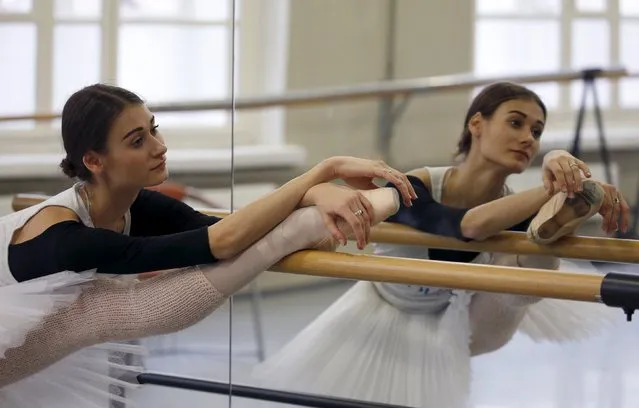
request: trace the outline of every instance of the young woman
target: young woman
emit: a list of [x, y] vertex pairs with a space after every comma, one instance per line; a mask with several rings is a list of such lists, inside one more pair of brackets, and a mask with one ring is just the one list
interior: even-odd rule
[[[317, 393], [415, 407], [440, 408], [463, 408], [467, 400], [470, 383], [470, 357], [496, 350], [507, 344], [519, 328], [537, 339], [565, 340], [584, 336], [609, 317], [605, 306], [495, 293], [474, 293], [452, 289], [382, 283], [358, 282], [283, 348], [256, 368], [255, 375], [262, 386]], [[416, 169], [408, 174], [418, 196], [411, 207], [404, 206], [386, 221], [403, 224], [431, 233], [467, 240], [481, 240], [505, 230], [527, 231], [532, 239], [549, 242], [569, 233], [598, 210], [604, 214], [605, 230], [610, 231], [618, 227], [616, 216], [623, 210], [621, 229], [627, 228], [627, 206], [615, 187], [598, 183], [581, 176], [591, 177], [586, 165], [565, 152], [554, 152], [546, 156], [544, 162], [544, 186], [513, 194], [505, 183], [509, 175], [523, 172], [537, 154], [546, 119], [546, 108], [538, 96], [526, 88], [510, 83], [498, 83], [487, 87], [474, 99], [466, 116], [458, 153], [462, 160], [457, 166]], [[395, 245], [376, 245], [374, 253], [387, 256], [556, 269], [560, 262], [550, 257], [467, 252]]]
[[[98, 84], [84, 88], [70, 97], [63, 110], [62, 137], [67, 156], [60, 165], [67, 176], [80, 180], [69, 189], [36, 206], [0, 218], [0, 407], [105, 406], [99, 400], [118, 397], [107, 393], [111, 384], [126, 386], [128, 382], [110, 377], [113, 367], [122, 374], [139, 368], [109, 365], [104, 350], [140, 351], [129, 346], [102, 344], [180, 330], [201, 320], [249, 281], [288, 254], [304, 248], [334, 249], [337, 242], [355, 236], [361, 249], [368, 241], [371, 227], [399, 209], [399, 191], [407, 207], [416, 195], [406, 176], [382, 163], [350, 157], [329, 158], [270, 194], [223, 219], [200, 214], [181, 202], [144, 188], [167, 180], [166, 149], [153, 115], [137, 95], [119, 87]], [[139, 281], [122, 277], [150, 271], [168, 271], [155, 278]], [[365, 190], [356, 190], [327, 183], [337, 177]], [[375, 188], [373, 178], [383, 178], [398, 188]]]

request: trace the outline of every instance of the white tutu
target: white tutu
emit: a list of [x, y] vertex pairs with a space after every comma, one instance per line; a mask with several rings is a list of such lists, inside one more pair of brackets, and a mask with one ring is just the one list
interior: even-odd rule
[[[472, 295], [464, 291], [455, 291], [450, 304], [442, 313], [407, 312], [393, 306], [381, 298], [373, 284], [369, 282], [358, 282], [278, 352], [256, 367], [253, 374], [260, 386], [376, 402], [427, 408], [460, 408], [465, 406], [469, 396], [471, 376], [470, 333], [468, 309]], [[614, 310], [604, 305], [551, 299], [545, 299], [529, 307], [519, 329], [536, 340], [573, 340], [603, 330], [614, 318]], [[562, 268], [582, 272], [586, 270], [570, 263], [562, 263]]]
[[[595, 303], [555, 299], [545, 299], [527, 308], [526, 314], [519, 327], [519, 331], [525, 334], [535, 341], [551, 341], [555, 342], [583, 340], [602, 333], [614, 324], [622, 320], [623, 315], [619, 309], [609, 307], [601, 303]], [[590, 262], [586, 261], [569, 260], [561, 259], [559, 269], [563, 272], [602, 274]]]
[[94, 273], [85, 273], [61, 272], [56, 274], [12, 285], [0, 286], [0, 357], [4, 357], [6, 350], [20, 345], [24, 342], [26, 334], [41, 323], [44, 318], [59, 309], [67, 306], [74, 302], [80, 294], [84, 285], [93, 279]]
[[464, 291], [455, 292], [449, 307], [437, 314], [406, 313], [394, 307], [381, 298], [372, 283], [363, 281], [357, 283], [343, 295], [281, 350], [256, 368], [254, 374], [261, 386], [377, 402], [424, 407], [459, 407], [469, 391], [470, 373], [468, 306], [471, 296]]
[[[142, 371], [142, 367], [112, 362], [114, 353], [118, 353], [124, 362], [144, 353], [144, 349], [139, 346], [124, 344], [102, 344], [81, 350], [30, 376], [0, 389], [0, 406], [4, 408], [49, 408], [90, 407], [103, 408], [108, 407], [108, 400], [126, 402], [131, 406], [131, 402], [120, 396], [123, 390], [139, 386], [135, 380], [135, 375]], [[45, 317], [73, 303], [81, 293], [84, 287], [96, 277], [92, 272], [79, 273], [69, 272], [62, 272], [29, 281], [0, 287], [0, 358], [4, 358], [7, 350], [21, 345], [30, 331], [38, 327]]]
[[104, 344], [83, 349], [67, 357], [37, 373], [5, 387], [0, 390], [0, 407], [7, 408], [104, 408], [109, 407], [109, 401], [118, 401], [124, 403], [127, 408], [136, 406], [127, 397], [126, 391], [140, 387], [135, 380], [135, 375], [143, 371], [143, 367], [114, 363], [109, 361], [109, 357], [114, 352], [135, 355], [143, 353], [143, 348], [139, 346], [120, 344]]

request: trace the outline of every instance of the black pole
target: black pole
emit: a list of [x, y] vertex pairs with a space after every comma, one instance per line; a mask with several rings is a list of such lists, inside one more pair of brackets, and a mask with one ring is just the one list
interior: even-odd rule
[[575, 157], [580, 158], [581, 148], [581, 138], [587, 101], [588, 90], [592, 93], [593, 99], [593, 108], [599, 141], [599, 148], [600, 156], [605, 168], [607, 183], [612, 184], [612, 175], [610, 159], [604, 132], [603, 121], [603, 117], [596, 87], [596, 78], [601, 74], [601, 69], [587, 69], [582, 71], [583, 90], [576, 123], [574, 136], [570, 153]]
[[[232, 384], [233, 397], [238, 397], [311, 407], [324, 408], [405, 408], [399, 406], [355, 400], [301, 393], [296, 393], [242, 385]], [[153, 373], [144, 373], [137, 376], [139, 384], [149, 384], [210, 393], [226, 395], [230, 394], [230, 385], [227, 383], [172, 376]]]

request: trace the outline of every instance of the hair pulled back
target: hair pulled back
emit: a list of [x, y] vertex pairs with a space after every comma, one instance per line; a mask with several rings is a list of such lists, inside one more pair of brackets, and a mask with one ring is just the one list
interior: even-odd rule
[[104, 84], [94, 84], [83, 88], [69, 97], [64, 106], [62, 114], [61, 133], [66, 156], [61, 162], [60, 166], [65, 175], [71, 178], [78, 178], [85, 181], [89, 181], [92, 175], [83, 162], [84, 155], [91, 150], [100, 153], [105, 153], [108, 135], [115, 120], [127, 106], [144, 103], [140, 97], [132, 92], [120, 87]]
[[463, 130], [457, 148], [456, 156], [465, 156], [469, 153], [472, 143], [472, 136], [469, 127], [469, 121], [477, 112], [481, 113], [484, 118], [490, 119], [496, 110], [504, 103], [511, 100], [531, 100], [537, 103], [542, 110], [545, 118], [547, 114], [547, 110], [545, 105], [539, 96], [534, 92], [526, 87], [509, 82], [498, 82], [485, 87], [473, 100], [468, 110], [464, 120]]

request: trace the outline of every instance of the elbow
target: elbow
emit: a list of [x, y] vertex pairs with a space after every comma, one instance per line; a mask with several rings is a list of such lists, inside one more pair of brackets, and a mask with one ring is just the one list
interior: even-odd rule
[[236, 255], [240, 252], [239, 247], [239, 238], [234, 233], [230, 232], [226, 233], [222, 231], [215, 231], [211, 226], [209, 229], [209, 246], [212, 254], [216, 259], [221, 261], [229, 259]]
[[463, 218], [460, 224], [461, 233], [465, 237], [477, 241], [484, 240], [492, 235], [487, 230], [487, 222], [474, 214], [473, 214], [471, 209]]

